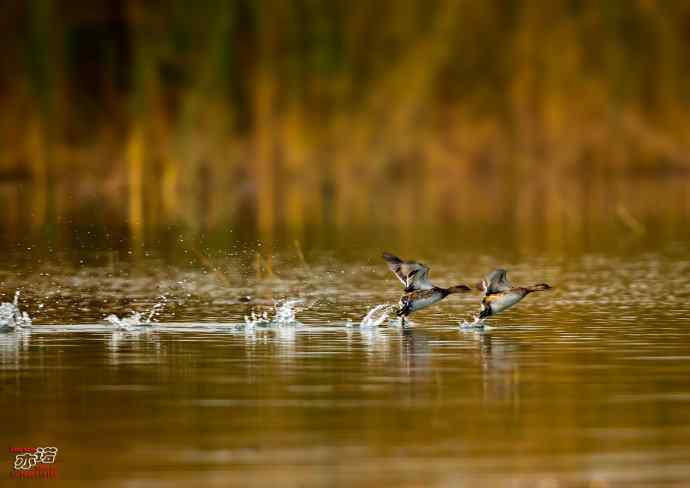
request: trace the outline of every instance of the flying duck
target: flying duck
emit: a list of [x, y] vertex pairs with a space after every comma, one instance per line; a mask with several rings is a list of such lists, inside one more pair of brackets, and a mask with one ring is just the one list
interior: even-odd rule
[[400, 300], [396, 315], [400, 317], [403, 325], [407, 316], [413, 312], [430, 306], [442, 300], [451, 294], [467, 292], [472, 289], [468, 286], [463, 284], [445, 288], [433, 285], [428, 279], [429, 268], [420, 262], [412, 261], [404, 261], [392, 254], [384, 252], [383, 259], [388, 263], [388, 267], [403, 284], [405, 293]]
[[496, 269], [485, 278], [481, 283], [483, 293], [479, 318], [480, 320], [497, 314], [511, 307], [519, 302], [529, 294], [536, 291], [544, 291], [553, 288], [546, 283], [542, 283], [524, 287], [513, 287], [507, 279], [507, 272], [503, 269]]

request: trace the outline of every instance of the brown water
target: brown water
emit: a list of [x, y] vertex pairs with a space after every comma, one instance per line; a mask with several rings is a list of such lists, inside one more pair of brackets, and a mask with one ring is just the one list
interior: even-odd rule
[[[649, 226], [644, 236], [634, 236], [619, 225], [592, 231], [586, 240], [551, 247], [536, 239], [514, 243], [490, 235], [500, 225], [472, 233], [468, 227], [439, 236], [391, 234], [382, 231], [322, 232], [303, 247], [304, 261], [288, 238], [272, 248], [249, 239], [202, 245], [198, 251], [172, 229], [147, 248], [92, 240], [83, 228], [73, 242], [52, 245], [49, 237], [5, 246], [0, 273], [1, 301], [11, 302], [16, 289], [22, 289], [18, 306], [33, 318], [33, 327], [0, 333], [0, 372], [4, 479], [13, 471], [9, 447], [58, 446], [58, 480], [44, 483], [86, 486], [98, 485], [171, 486], [181, 481], [194, 486], [631, 486], [690, 486], [690, 251], [682, 230], [660, 242]], [[378, 255], [383, 248], [425, 261], [432, 267], [432, 279], [442, 285], [474, 281], [498, 265], [508, 268], [514, 284], [550, 282], [554, 291], [530, 296], [514, 308], [490, 320], [485, 331], [460, 327], [477, 312], [479, 296], [455, 296], [413, 316], [413, 328], [360, 326], [361, 319], [376, 305], [396, 302], [401, 288]], [[252, 312], [275, 317], [275, 301], [299, 298], [293, 321], [245, 324]], [[133, 311], [148, 312], [158, 302], [151, 325], [118, 327], [103, 320], [108, 314], [126, 317]]]

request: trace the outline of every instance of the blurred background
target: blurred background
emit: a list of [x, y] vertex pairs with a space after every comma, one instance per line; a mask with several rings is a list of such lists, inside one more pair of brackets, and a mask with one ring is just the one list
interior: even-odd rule
[[392, 236], [421, 243], [508, 240], [520, 248], [558, 252], [596, 249], [599, 243], [632, 240], [652, 245], [688, 236], [690, 162], [687, 149], [690, 142], [690, 3], [660, 1], [506, 0], [297, 0], [271, 1], [3, 0], [0, 22], [0, 156], [1, 248], [120, 248], [130, 250], [173, 247], [182, 238], [221, 248], [239, 240], [327, 247], [365, 239], [386, 241]]

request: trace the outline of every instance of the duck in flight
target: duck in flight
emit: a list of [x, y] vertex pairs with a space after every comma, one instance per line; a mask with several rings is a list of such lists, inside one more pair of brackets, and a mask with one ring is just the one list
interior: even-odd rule
[[485, 278], [480, 284], [483, 290], [479, 320], [495, 315], [515, 305], [532, 292], [550, 290], [552, 287], [546, 283], [542, 283], [524, 287], [513, 287], [507, 279], [507, 271], [503, 269], [496, 269]]
[[449, 288], [444, 288], [433, 285], [428, 279], [429, 268], [420, 262], [412, 261], [404, 261], [392, 254], [384, 252], [382, 257], [387, 263], [389, 268], [403, 284], [405, 293], [400, 300], [396, 315], [400, 317], [403, 325], [407, 316], [413, 312], [425, 308], [442, 300], [451, 294], [468, 292], [472, 289], [464, 284], [453, 286]]

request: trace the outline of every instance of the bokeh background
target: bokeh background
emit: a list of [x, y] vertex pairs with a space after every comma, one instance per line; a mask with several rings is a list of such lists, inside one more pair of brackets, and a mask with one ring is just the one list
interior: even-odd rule
[[[690, 151], [690, 0], [0, 0], [0, 329], [22, 311], [33, 319], [33, 327], [0, 333], [0, 409], [5, 447], [58, 446], [59, 486], [157, 486], [412, 486], [609, 487], [690, 486]], [[486, 331], [467, 329], [480, 307], [479, 293], [467, 293], [413, 314], [413, 327], [403, 330], [388, 319], [403, 289], [379, 257], [384, 250], [428, 264], [437, 285], [471, 284], [501, 266], [517, 286], [545, 282], [554, 287], [491, 319]], [[6, 452], [0, 463], [8, 476], [12, 461]]]
[[685, 236], [690, 207], [688, 146], [690, 142], [690, 3], [665, 1], [505, 0], [295, 0], [271, 1], [3, 0], [0, 21], [0, 187], [2, 247], [130, 249], [175, 247], [179, 237], [221, 248], [237, 240], [329, 247], [382, 235], [432, 244], [450, 235], [446, 242], [511, 240], [516, 247], [557, 252], [596, 249], [599, 243], [635, 240], [651, 246]]

